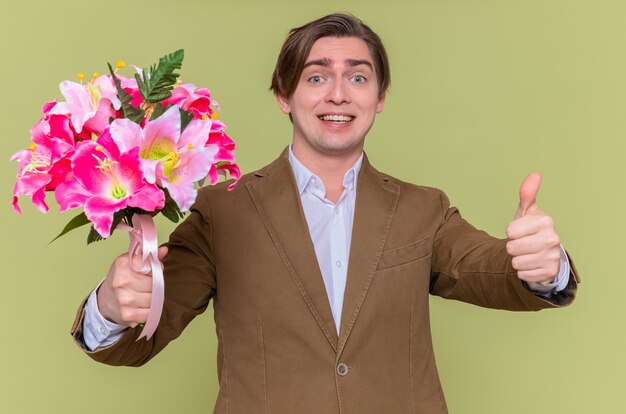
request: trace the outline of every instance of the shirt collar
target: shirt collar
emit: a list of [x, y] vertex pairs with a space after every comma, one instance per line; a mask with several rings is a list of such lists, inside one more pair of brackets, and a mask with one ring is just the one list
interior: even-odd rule
[[[304, 192], [312, 179], [317, 179], [319, 183], [322, 183], [321, 179], [304, 166], [294, 155], [292, 149], [291, 143], [289, 146], [289, 160], [292, 167], [300, 195]], [[356, 189], [358, 174], [362, 165], [363, 157], [363, 152], [351, 168], [345, 173], [343, 183], [346, 190]]]

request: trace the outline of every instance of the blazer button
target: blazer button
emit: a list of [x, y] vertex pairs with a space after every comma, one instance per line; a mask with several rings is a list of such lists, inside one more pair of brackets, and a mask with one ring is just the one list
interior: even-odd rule
[[348, 366], [344, 363], [340, 363], [337, 367], [337, 372], [340, 376], [344, 376], [347, 375], [348, 371]]

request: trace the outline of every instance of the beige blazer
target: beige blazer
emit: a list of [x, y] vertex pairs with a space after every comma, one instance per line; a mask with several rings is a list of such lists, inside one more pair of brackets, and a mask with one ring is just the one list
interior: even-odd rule
[[[202, 189], [189, 217], [171, 235], [165, 263], [166, 296], [163, 315], [157, 332], [151, 340], [135, 341], [140, 329], [130, 329], [116, 344], [87, 354], [95, 360], [112, 365], [142, 365], [178, 336], [189, 322], [213, 301], [218, 342], [218, 372], [220, 388], [214, 412], [234, 414], [269, 413], [329, 414], [406, 413], [447, 413], [447, 409], [436, 368], [429, 323], [429, 293], [486, 307], [514, 310], [536, 310], [567, 305], [574, 299], [578, 277], [574, 270], [568, 288], [549, 302], [530, 293], [517, 278], [503, 240], [496, 239], [466, 223], [440, 190], [408, 184], [374, 170], [365, 157], [359, 176], [347, 282], [339, 336], [336, 329], [286, 150], [276, 161], [261, 170], [244, 176], [233, 191], [227, 192], [224, 184]], [[82, 304], [71, 333], [81, 344], [83, 310]]]

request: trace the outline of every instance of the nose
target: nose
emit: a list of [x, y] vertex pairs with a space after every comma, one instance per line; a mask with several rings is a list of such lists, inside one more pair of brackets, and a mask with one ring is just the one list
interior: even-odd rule
[[326, 101], [332, 103], [339, 105], [343, 103], [350, 103], [350, 95], [348, 87], [340, 80], [338, 80], [333, 82], [329, 83], [329, 86], [326, 97]]

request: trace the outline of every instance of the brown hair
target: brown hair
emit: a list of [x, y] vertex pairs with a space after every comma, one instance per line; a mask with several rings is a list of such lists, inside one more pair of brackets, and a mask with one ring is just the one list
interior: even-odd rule
[[379, 99], [384, 96], [390, 84], [390, 72], [387, 54], [380, 38], [372, 29], [356, 17], [349, 14], [338, 13], [328, 15], [291, 30], [280, 52], [272, 77], [270, 89], [277, 95], [290, 98], [294, 93], [308, 56], [313, 45], [318, 39], [325, 37], [355, 37], [364, 41], [367, 45], [373, 61], [379, 88]]

